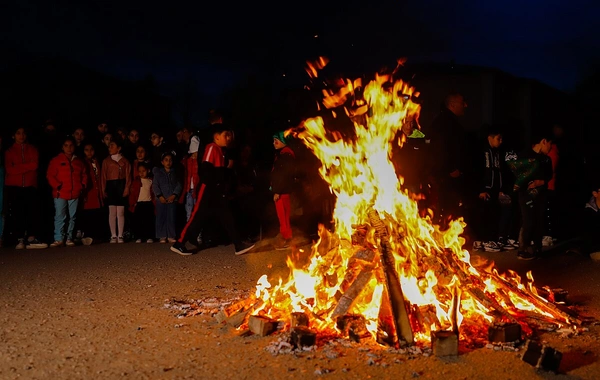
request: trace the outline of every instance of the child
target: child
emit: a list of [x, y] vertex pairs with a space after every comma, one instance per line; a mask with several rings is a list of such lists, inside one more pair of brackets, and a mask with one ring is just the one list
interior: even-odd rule
[[498, 252], [504, 249], [511, 249], [515, 247], [507, 241], [510, 218], [510, 200], [503, 175], [505, 163], [499, 149], [503, 141], [503, 137], [499, 128], [495, 126], [489, 126], [486, 141], [480, 152], [479, 170], [480, 186], [478, 191], [479, 205], [479, 223], [477, 223], [478, 234], [481, 241], [474, 242], [474, 248], [491, 252]]
[[[110, 243], [124, 243], [123, 235], [125, 223], [125, 207], [128, 202], [128, 197], [132, 180], [131, 170], [131, 166], [128, 160], [121, 155], [121, 141], [111, 141], [108, 147], [109, 152], [109, 156], [104, 159], [101, 172], [102, 176], [102, 192], [106, 199], [106, 203], [109, 207], [109, 223], [111, 234], [111, 238]], [[117, 233], [117, 221], [118, 223], [118, 236]]]
[[133, 233], [136, 239], [136, 243], [140, 243], [145, 240], [148, 243], [153, 243], [155, 235], [155, 219], [154, 196], [152, 189], [153, 180], [148, 177], [149, 172], [149, 165], [141, 161], [138, 165], [138, 171], [132, 183], [129, 199], [129, 209], [133, 216], [133, 221], [132, 225]]
[[167, 238], [170, 243], [176, 242], [176, 234], [175, 230], [177, 201], [181, 195], [182, 190], [182, 186], [177, 176], [173, 166], [173, 158], [174, 154], [171, 152], [165, 152], [161, 158], [162, 167], [156, 167], [153, 169], [154, 179], [152, 184], [152, 188], [158, 201], [156, 205], [156, 236], [160, 239], [160, 243], [167, 243]]
[[135, 154], [136, 158], [133, 162], [133, 175], [135, 178], [138, 174], [138, 165], [141, 163], [145, 163], [149, 173], [150, 175], [152, 169], [150, 159], [149, 161], [147, 150], [145, 146], [140, 144], [136, 147]]
[[197, 188], [199, 183], [198, 166], [198, 158], [199, 138], [195, 136], [191, 138], [191, 139], [187, 157], [183, 159], [182, 163], [184, 168], [185, 174], [184, 185], [183, 187], [185, 196], [181, 198], [181, 201], [185, 203], [186, 219], [186, 223], [190, 218], [197, 199]]
[[[64, 139], [62, 147], [63, 152], [59, 154], [50, 161], [47, 173], [47, 180], [52, 189], [55, 209], [54, 228], [54, 241], [49, 247], [74, 246], [73, 236], [79, 199], [79, 197], [87, 182], [87, 176], [84, 162], [74, 155], [76, 142], [71, 136]], [[67, 215], [68, 210], [69, 221], [66, 233], [64, 231], [65, 223]]]
[[[39, 230], [38, 222], [40, 218], [38, 205], [39, 201], [37, 188], [38, 182], [38, 150], [32, 145], [27, 142], [27, 134], [24, 128], [17, 128], [13, 135], [14, 143], [5, 153], [5, 188], [8, 210], [13, 217], [13, 229], [18, 241], [15, 249], [43, 249], [49, 246], [39, 241], [36, 236]], [[28, 235], [27, 241], [23, 238]]]
[[235, 255], [241, 255], [251, 250], [255, 244], [243, 243], [239, 237], [230, 208], [228, 201], [225, 196], [227, 189], [225, 181], [227, 177], [223, 148], [226, 147], [231, 138], [229, 130], [222, 124], [212, 124], [213, 142], [206, 146], [200, 166], [200, 177], [201, 185], [198, 191], [197, 201], [189, 221], [184, 228], [178, 241], [171, 247], [171, 251], [184, 255], [192, 255], [191, 251], [186, 248], [185, 243], [189, 241], [194, 242], [204, 226], [211, 218], [216, 218], [226, 230], [235, 247]]
[[78, 217], [82, 233], [77, 232], [83, 239], [84, 244], [90, 245], [95, 239], [106, 238], [103, 232], [105, 228], [103, 224], [97, 222], [101, 220], [105, 220], [104, 199], [101, 184], [101, 165], [95, 155], [94, 145], [91, 143], [85, 143], [84, 148], [84, 163], [86, 164], [88, 181], [85, 190], [83, 200], [83, 209]]
[[278, 250], [283, 250], [289, 248], [292, 238], [292, 229], [290, 223], [291, 208], [290, 197], [294, 187], [295, 177], [294, 161], [295, 157], [293, 150], [287, 146], [287, 140], [283, 131], [273, 134], [273, 144], [276, 150], [275, 159], [271, 175], [271, 188], [280, 226], [280, 231], [281, 237], [274, 247]]
[[[525, 162], [527, 166], [531, 167], [531, 170], [526, 170], [516, 178], [514, 188], [517, 193], [521, 212], [522, 224], [519, 236], [519, 251], [517, 257], [523, 260], [533, 260], [541, 253], [544, 224], [544, 214], [546, 205], [547, 185], [553, 174], [551, 161], [547, 156], [552, 146], [552, 139], [550, 135], [539, 134], [532, 137], [532, 146], [518, 156], [517, 162]], [[533, 241], [535, 246], [530, 246]]]

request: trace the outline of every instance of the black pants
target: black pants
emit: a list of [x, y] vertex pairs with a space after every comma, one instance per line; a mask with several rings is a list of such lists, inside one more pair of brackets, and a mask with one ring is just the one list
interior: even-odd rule
[[542, 240], [544, 229], [544, 215], [546, 207], [546, 195], [545, 191], [541, 191], [534, 197], [530, 196], [526, 190], [524, 190], [519, 192], [518, 196], [522, 222], [519, 237], [519, 249], [522, 251], [526, 251], [531, 245], [532, 240], [534, 243], [534, 247], [538, 252], [541, 251], [542, 245]]
[[239, 236], [231, 210], [229, 202], [223, 195], [216, 192], [209, 188], [204, 188], [199, 194], [196, 206], [189, 221], [184, 228], [178, 241], [184, 244], [189, 241], [195, 243], [198, 236], [203, 229], [208, 223], [213, 224], [217, 222], [224, 228], [232, 242], [236, 245], [241, 243]]
[[477, 236], [478, 240], [485, 241], [497, 241], [499, 237], [507, 238], [509, 233], [510, 220], [511, 214], [511, 204], [501, 204], [499, 200], [499, 192], [490, 192], [490, 198], [486, 201], [479, 199], [477, 210], [478, 211]]
[[29, 237], [27, 236], [39, 236], [40, 230], [39, 222], [42, 217], [40, 214], [38, 190], [34, 187], [5, 186], [5, 190], [7, 225], [7, 232], [12, 235], [13, 240]]
[[153, 238], [156, 236], [155, 229], [155, 210], [153, 202], [149, 201], [145, 202], [138, 202], [133, 213], [132, 230], [135, 239], [140, 239], [145, 240]]

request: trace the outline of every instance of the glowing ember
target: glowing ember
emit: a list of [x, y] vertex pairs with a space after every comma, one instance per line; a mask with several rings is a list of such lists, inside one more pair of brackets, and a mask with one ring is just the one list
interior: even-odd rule
[[[516, 274], [501, 275], [494, 269], [480, 271], [471, 265], [469, 252], [462, 249], [464, 241], [460, 236], [464, 227], [462, 220], [453, 221], [448, 230], [442, 231], [432, 224], [430, 217], [420, 217], [416, 203], [402, 187], [402, 179], [398, 179], [390, 159], [391, 147], [403, 123], [418, 122], [420, 106], [412, 100], [419, 95], [412, 87], [387, 75], [377, 75], [363, 89], [361, 80], [348, 80], [341, 85], [338, 92], [324, 91], [323, 106], [328, 109], [344, 106], [346, 113], [354, 123], [355, 136], [344, 138], [326, 128], [321, 117], [305, 120], [299, 128], [292, 131], [321, 161], [320, 173], [337, 199], [334, 215], [335, 231], [330, 233], [320, 226], [320, 240], [313, 248], [307, 265], [299, 267], [289, 258], [290, 277], [272, 285], [264, 275], [258, 282], [256, 293], [257, 303], [253, 314], [289, 322], [293, 312], [304, 312], [309, 316], [311, 328], [325, 334], [337, 334], [335, 319], [343, 315], [360, 315], [365, 318], [367, 330], [375, 337], [386, 336], [403, 327], [389, 323], [390, 298], [389, 277], [383, 261], [384, 249], [390, 249], [393, 258], [392, 269], [400, 284], [405, 308], [410, 320], [410, 335], [395, 333], [405, 340], [428, 341], [432, 331], [452, 330], [479, 336], [486, 333], [489, 323], [502, 320], [520, 323], [526, 333], [531, 331], [531, 318], [549, 323], [568, 324], [578, 322], [536, 294], [532, 276], [526, 286]], [[375, 209], [387, 228], [386, 239], [383, 243], [368, 216]], [[328, 60], [322, 59], [307, 66], [310, 77], [317, 77], [317, 70], [326, 64]]]

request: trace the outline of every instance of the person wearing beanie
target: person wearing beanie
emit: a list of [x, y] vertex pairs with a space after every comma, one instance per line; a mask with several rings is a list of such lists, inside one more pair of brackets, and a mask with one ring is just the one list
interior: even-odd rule
[[290, 195], [294, 189], [295, 179], [295, 155], [293, 150], [287, 145], [288, 141], [283, 130], [273, 135], [273, 144], [276, 151], [275, 158], [271, 175], [271, 190], [273, 193], [273, 197], [280, 226], [280, 237], [275, 245], [276, 250], [284, 250], [290, 247], [292, 236], [292, 230], [290, 222], [291, 208]]

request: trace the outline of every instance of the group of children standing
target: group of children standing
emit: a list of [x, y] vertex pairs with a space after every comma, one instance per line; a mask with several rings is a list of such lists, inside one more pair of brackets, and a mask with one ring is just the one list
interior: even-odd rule
[[[74, 137], [67, 136], [61, 140], [61, 152], [49, 161], [46, 172], [46, 180], [51, 189], [55, 213], [53, 241], [49, 247], [74, 246], [79, 238], [85, 245], [104, 237], [103, 221], [108, 209], [108, 224], [110, 232], [110, 243], [124, 243], [125, 228], [128, 224], [137, 242], [153, 243], [157, 238], [161, 243], [176, 242], [176, 216], [177, 203], [186, 201], [186, 207], [193, 207], [194, 189], [198, 182], [198, 173], [178, 173], [175, 169], [175, 152], [165, 149], [160, 158], [160, 166], [153, 166], [147, 158], [146, 148], [140, 144], [135, 150], [135, 158], [132, 162], [122, 154], [123, 140], [113, 139], [108, 143], [108, 155], [102, 161], [96, 157], [96, 144], [89, 142], [78, 143]], [[48, 245], [38, 239], [39, 225], [38, 203], [43, 194], [38, 194], [39, 153], [37, 148], [28, 142], [25, 128], [19, 128], [13, 134], [14, 143], [4, 154], [6, 200], [12, 216], [12, 229], [17, 239], [16, 249], [47, 249]], [[198, 139], [194, 138], [187, 157], [183, 160], [185, 171], [198, 169], [193, 163], [196, 158], [199, 145]], [[126, 222], [126, 210], [129, 210], [130, 220]], [[75, 151], [83, 152], [81, 158]]]
[[[157, 238], [160, 243], [173, 243], [171, 250], [183, 255], [194, 253], [184, 246], [187, 241], [201, 248], [210, 248], [197, 240], [208, 222], [216, 221], [222, 226], [234, 244], [237, 256], [250, 251], [255, 245], [250, 242], [243, 242], [238, 232], [227, 194], [231, 166], [226, 151], [232, 140], [233, 133], [220, 122], [212, 126], [213, 141], [207, 145], [200, 160], [198, 153], [200, 142], [197, 136], [190, 136], [186, 156], [178, 159], [174, 149], [170, 149], [159, 133], [151, 133], [152, 146], [150, 153], [144, 145], [137, 143], [139, 135], [134, 139], [105, 137], [110, 134], [105, 130], [95, 143], [84, 139], [83, 131], [78, 129], [73, 136], [66, 136], [60, 141], [61, 151], [49, 161], [45, 177], [51, 189], [54, 208], [54, 229], [52, 247], [75, 246], [78, 240], [87, 245], [106, 237], [106, 217], [111, 243], [124, 243], [126, 229], [132, 232], [136, 243], [153, 243]], [[25, 128], [19, 128], [13, 134], [14, 144], [4, 152], [6, 174], [4, 191], [10, 211], [13, 234], [18, 239], [16, 249], [41, 249], [49, 246], [39, 239], [38, 201], [44, 197], [38, 190], [38, 173], [41, 169], [38, 149], [28, 142]], [[288, 249], [292, 240], [290, 195], [294, 188], [295, 175], [294, 152], [287, 145], [287, 137], [281, 132], [272, 137], [276, 155], [271, 177], [271, 188], [280, 226], [280, 236], [275, 248]], [[178, 203], [184, 205], [187, 223], [178, 237], [176, 228]], [[102, 158], [97, 156], [97, 149], [103, 150]]]

